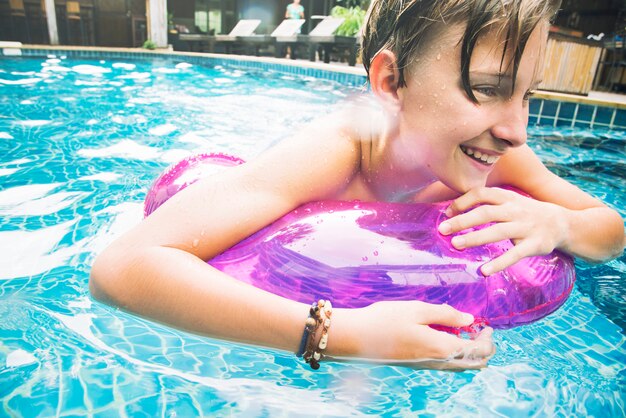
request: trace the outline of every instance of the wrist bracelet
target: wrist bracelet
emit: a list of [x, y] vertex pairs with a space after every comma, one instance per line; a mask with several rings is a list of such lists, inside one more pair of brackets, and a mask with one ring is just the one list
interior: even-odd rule
[[297, 355], [303, 357], [306, 363], [308, 363], [313, 370], [319, 369], [319, 363], [324, 357], [324, 352], [327, 346], [329, 329], [331, 324], [332, 306], [331, 302], [327, 300], [320, 300], [312, 304], [309, 311], [299, 349]]

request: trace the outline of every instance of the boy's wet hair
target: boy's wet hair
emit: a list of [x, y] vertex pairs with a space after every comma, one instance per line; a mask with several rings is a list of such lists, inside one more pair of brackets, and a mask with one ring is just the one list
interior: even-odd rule
[[[549, 21], [555, 16], [560, 6], [561, 0], [373, 0], [367, 16], [361, 53], [364, 65], [369, 77], [369, 67], [374, 57], [381, 51], [387, 49], [395, 53], [399, 72], [399, 87], [406, 85], [404, 70], [408, 67], [414, 57], [423, 52], [430, 42], [435, 42], [438, 35], [444, 34], [445, 30], [456, 25], [466, 25], [460, 42], [461, 48], [461, 79], [464, 90], [472, 101], [477, 102], [470, 83], [469, 71], [472, 54], [479, 37], [493, 30], [504, 43], [504, 49], [501, 65], [503, 69], [510, 69], [514, 85], [520, 61], [530, 35], [538, 24]], [[505, 63], [506, 56], [511, 58]]]

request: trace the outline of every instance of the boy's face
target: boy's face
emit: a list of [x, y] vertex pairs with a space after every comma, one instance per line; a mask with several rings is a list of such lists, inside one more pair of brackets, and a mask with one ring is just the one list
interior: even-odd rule
[[415, 163], [420, 172], [426, 169], [433, 180], [438, 180], [459, 193], [463, 193], [472, 188], [484, 186], [488, 175], [501, 156], [511, 148], [523, 145], [526, 141], [526, 129], [528, 118], [528, 95], [538, 84], [537, 77], [543, 61], [543, 52], [547, 37], [546, 27], [542, 25], [533, 32], [529, 39], [519, 66], [515, 88], [511, 96], [511, 71], [507, 68], [508, 54], [502, 66], [502, 42], [489, 35], [482, 37], [475, 46], [470, 66], [470, 82], [478, 104], [468, 98], [462, 86], [460, 68], [460, 43], [461, 29], [450, 30], [417, 61], [405, 70], [407, 86], [398, 90], [399, 103], [398, 124], [400, 139], [395, 145], [394, 154], [407, 164]]

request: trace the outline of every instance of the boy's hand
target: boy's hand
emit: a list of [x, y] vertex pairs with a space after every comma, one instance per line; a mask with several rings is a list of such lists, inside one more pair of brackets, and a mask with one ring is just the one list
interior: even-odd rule
[[480, 267], [483, 274], [488, 275], [496, 273], [515, 263], [525, 257], [548, 254], [566, 241], [567, 227], [565, 213], [566, 209], [555, 204], [538, 201], [510, 190], [483, 187], [471, 190], [453, 201], [445, 212], [450, 219], [441, 223], [438, 231], [444, 235], [451, 235], [475, 227], [489, 223], [495, 223], [483, 229], [452, 237], [452, 245], [458, 249], [469, 248], [510, 238], [515, 246], [505, 253]]
[[470, 326], [474, 321], [473, 315], [463, 313], [448, 305], [431, 304], [417, 301], [383, 301], [358, 309], [340, 309], [335, 311], [333, 325], [334, 338], [341, 338], [336, 335], [347, 335], [347, 343], [344, 339], [343, 344], [351, 348], [351, 356], [360, 357], [374, 361], [378, 360], [388, 364], [401, 364], [416, 368], [455, 370], [478, 369], [486, 367], [488, 361], [496, 351], [492, 339], [492, 328], [486, 327], [466, 340], [450, 333], [433, 329], [430, 325], [438, 325], [452, 329], [457, 329]]

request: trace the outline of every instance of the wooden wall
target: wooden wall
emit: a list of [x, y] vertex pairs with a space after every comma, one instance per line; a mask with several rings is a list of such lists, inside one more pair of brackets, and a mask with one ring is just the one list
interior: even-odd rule
[[588, 94], [592, 87], [595, 75], [602, 52], [602, 46], [598, 43], [586, 42], [582, 40], [551, 34], [547, 46], [543, 81], [538, 88], [545, 90], [577, 94]]

